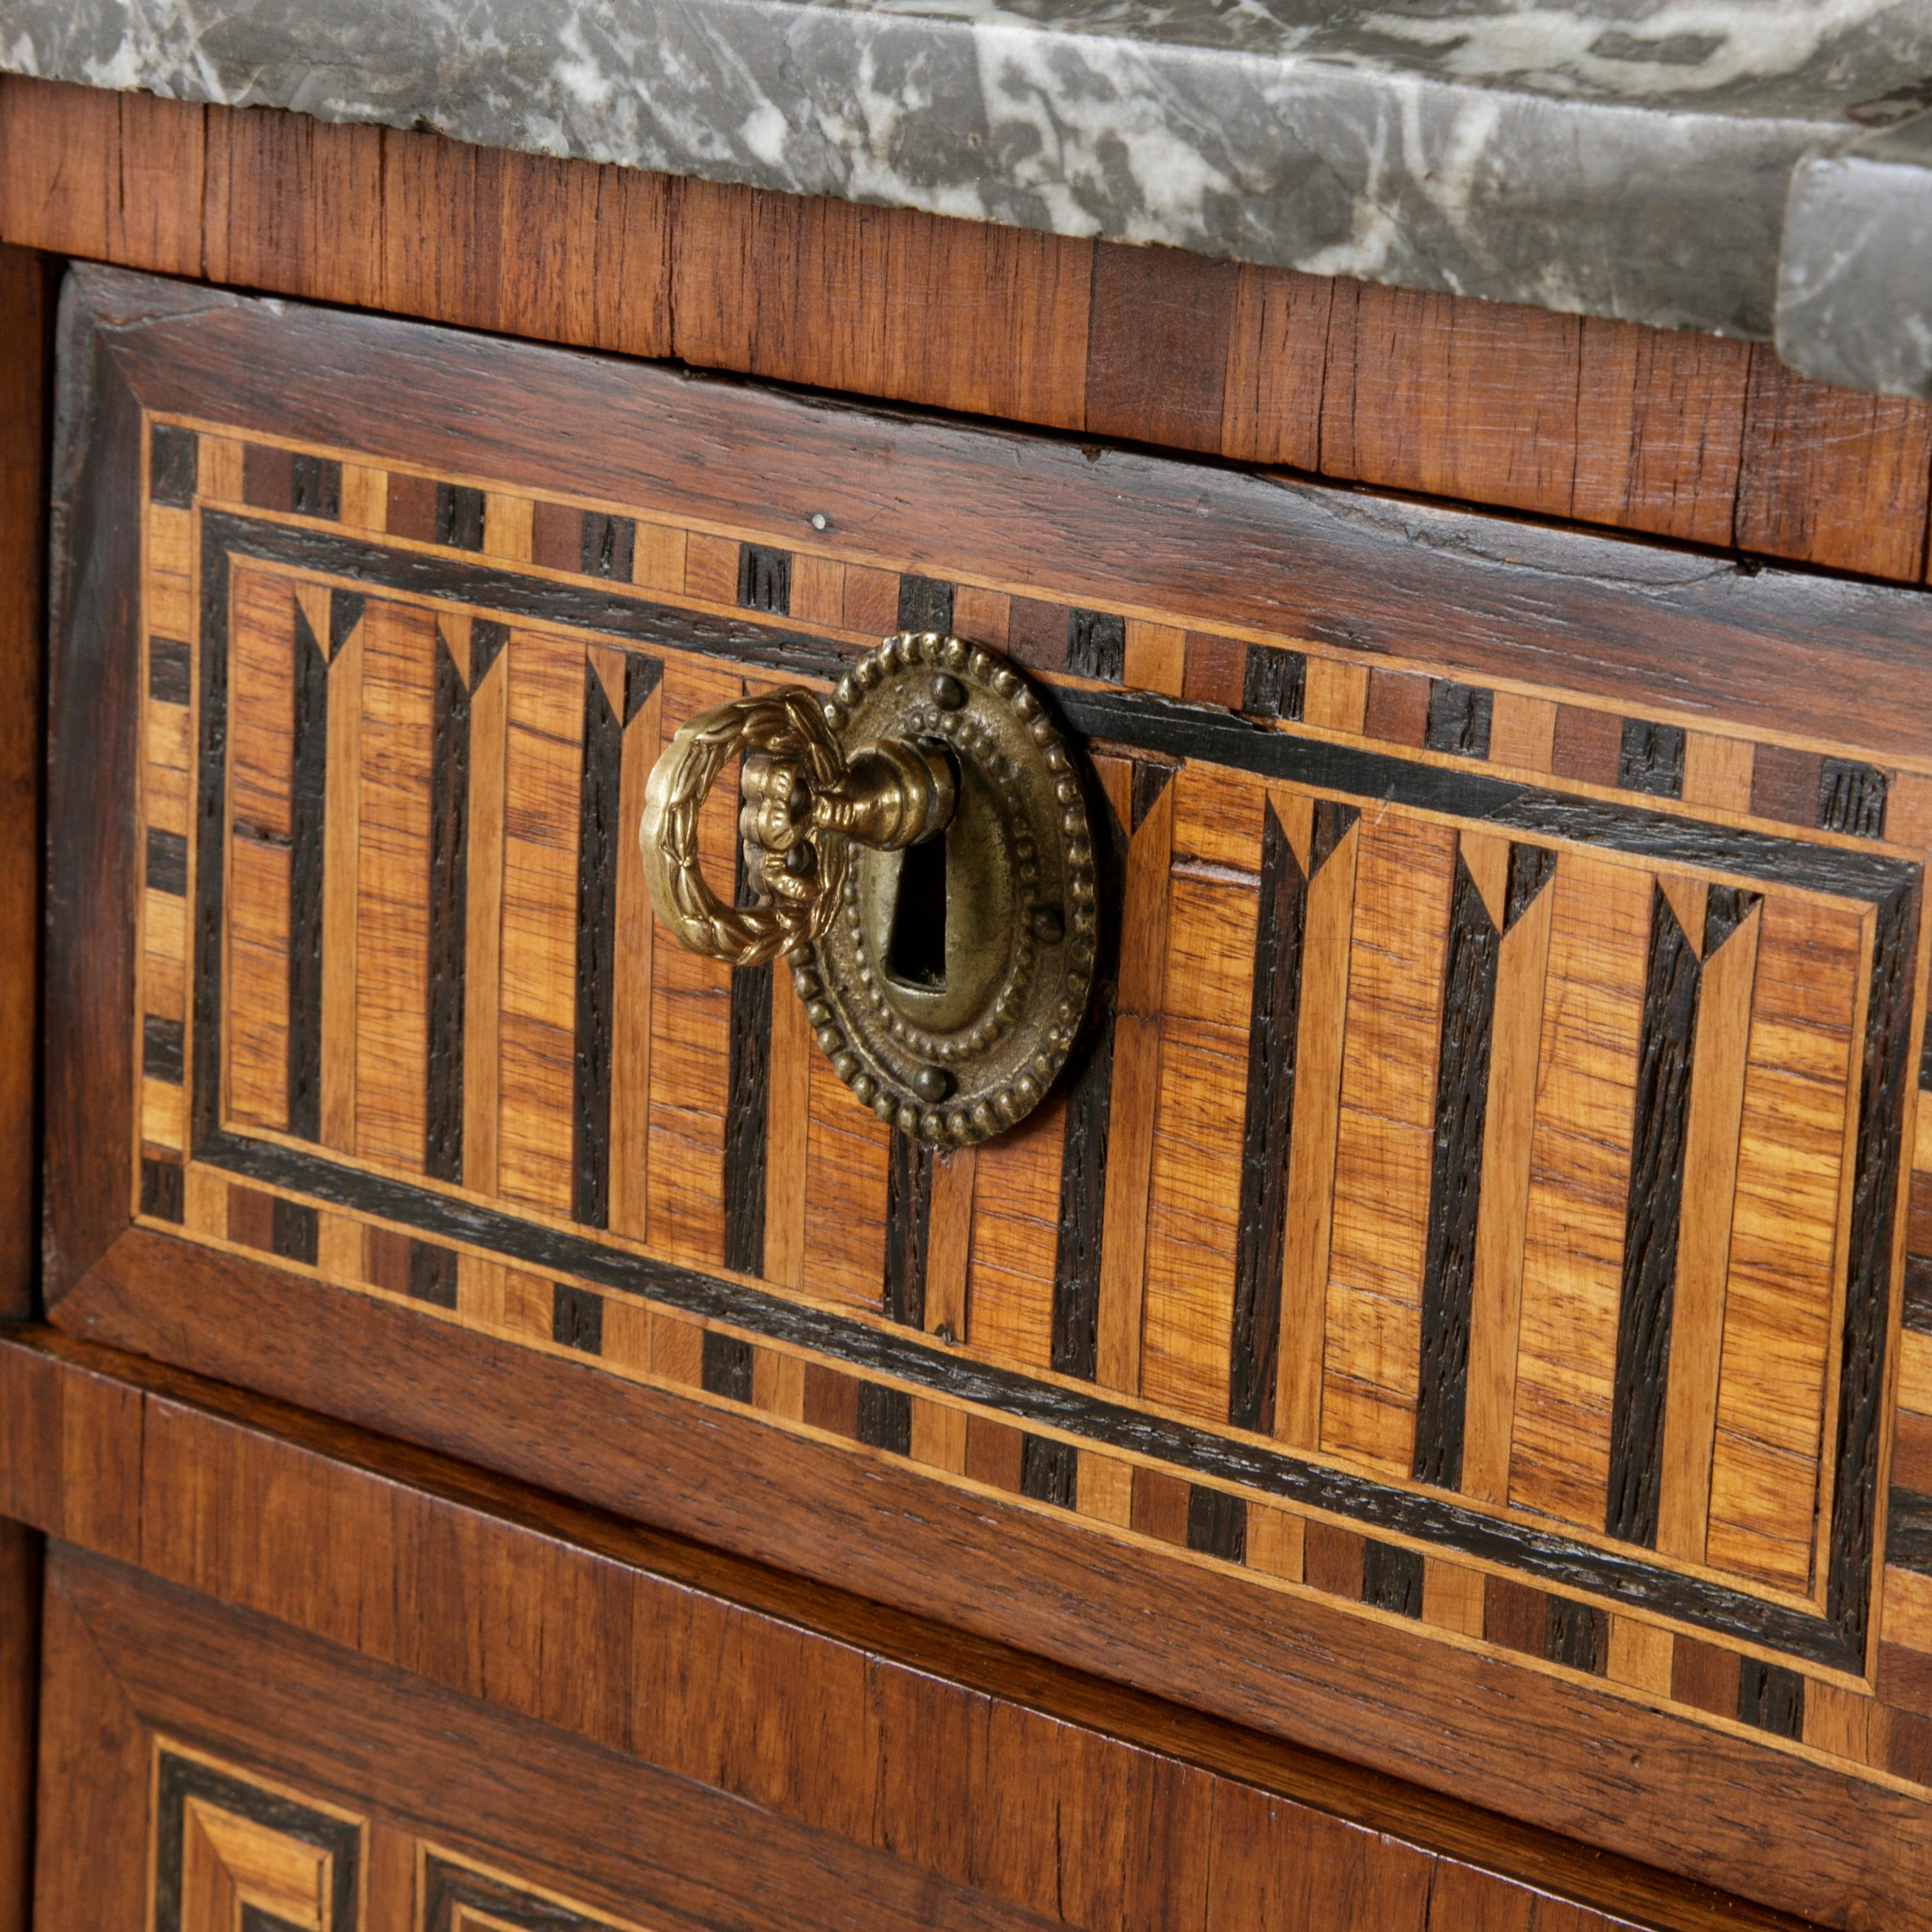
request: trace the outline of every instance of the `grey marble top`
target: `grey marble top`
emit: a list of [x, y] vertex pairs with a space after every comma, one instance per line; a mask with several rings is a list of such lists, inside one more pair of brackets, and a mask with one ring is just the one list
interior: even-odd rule
[[0, 68], [97, 85], [439, 130], [468, 141], [1129, 242], [1568, 310], [1769, 338], [1800, 368], [1852, 386], [1932, 392], [1932, 0], [0, 0]]

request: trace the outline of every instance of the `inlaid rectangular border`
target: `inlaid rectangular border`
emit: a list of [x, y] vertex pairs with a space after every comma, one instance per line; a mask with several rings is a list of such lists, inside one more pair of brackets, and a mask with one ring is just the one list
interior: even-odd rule
[[[617, 1290], [1045, 1426], [1609, 1599], [1841, 1670], [1866, 1667], [1902, 1110], [1907, 1098], [1922, 868], [1890, 853], [1828, 844], [1551, 790], [1313, 737], [1148, 693], [1061, 687], [1054, 697], [1076, 734], [1210, 763], [1346, 796], [1450, 814], [1490, 826], [1855, 900], [1875, 910], [1844, 1311], [1824, 1616], [1812, 1616], [1702, 1577], [1314, 1462], [965, 1358], [736, 1282], [637, 1256], [292, 1148], [225, 1130], [218, 1120], [224, 866], [196, 862], [194, 881], [190, 1153], [212, 1166]], [[201, 512], [200, 698], [196, 815], [200, 838], [220, 842], [225, 820], [230, 560], [239, 557], [649, 646], [700, 652], [824, 678], [841, 672], [849, 655], [829, 640], [717, 619], [593, 586], [554, 583], [307, 526]]]

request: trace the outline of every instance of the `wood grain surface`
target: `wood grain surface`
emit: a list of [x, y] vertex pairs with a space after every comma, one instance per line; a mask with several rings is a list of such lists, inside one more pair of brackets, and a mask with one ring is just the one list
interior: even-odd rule
[[[16, 1322], [35, 1312], [38, 1293], [40, 878], [44, 841], [45, 549], [54, 285], [48, 264], [28, 250], [0, 247], [0, 712], [10, 722], [0, 748], [0, 946], [7, 964], [0, 977], [0, 1322]], [[0, 1522], [0, 1929], [28, 1932], [34, 1845], [34, 1757], [38, 1682], [40, 1540], [38, 1534], [12, 1522]]]
[[0, 1318], [18, 1318], [32, 1312], [38, 1258], [38, 1171], [32, 1150], [38, 1132], [40, 862], [43, 830], [44, 555], [54, 290], [49, 265], [27, 250], [0, 248], [0, 712], [10, 721], [0, 754], [0, 946], [8, 965], [0, 980]]
[[1148, 443], [1913, 581], [1925, 570], [1932, 416], [1923, 404], [1840, 392], [1796, 376], [1762, 346], [881, 209], [466, 147], [435, 136], [167, 101], [9, 76], [0, 81], [0, 238], [18, 244], [233, 285]]
[[40, 1669], [40, 1617], [42, 1577], [42, 1538], [38, 1532], [16, 1521], [0, 1520], [0, 1925], [8, 1932], [30, 1932], [34, 1847], [35, 1754]]
[[[1823, 755], [1837, 742], [1912, 758], [1924, 685], [1925, 602], [1915, 591], [1754, 566], [1607, 538], [1039, 437], [927, 421], [915, 440], [949, 494], [945, 518], [879, 480], [913, 430], [892, 412], [854, 410], [837, 447], [812, 436], [822, 406], [779, 392], [378, 320], [296, 308], [271, 318], [258, 307], [177, 285], [118, 284], [92, 270], [74, 277], [77, 304], [134, 304], [148, 326], [106, 337], [152, 411], [193, 416], [219, 393], [226, 435], [362, 452], [349, 466], [454, 480], [483, 471], [532, 496], [577, 496], [592, 472], [604, 502], [630, 506], [650, 520], [782, 533], [794, 552], [843, 554], [848, 578], [923, 572], [997, 595], [998, 634], [973, 623], [975, 636], [1048, 670], [1060, 668], [1010, 621], [1009, 584], [1023, 579], [1033, 604], [1105, 610], [1131, 581], [1137, 609], [1191, 632], [1321, 646], [1324, 668], [1306, 686], [1305, 721], [1361, 732], [1366, 671], [1391, 659], [1457, 682], [1568, 690], [1558, 724], [1630, 712], [1683, 730], [1687, 770], [1697, 740], [1748, 728], [1819, 760], [1810, 780], [1764, 791], [1761, 814], [1815, 818]], [[1570, 758], [1556, 730], [1557, 775], [1615, 786], [1621, 750], [1614, 726], [1599, 755]], [[709, 584], [688, 544], [683, 578], [702, 602], [732, 612], [736, 586]], [[876, 638], [897, 614], [848, 598], [844, 634]], [[585, 410], [584, 436], [561, 448], [545, 423]], [[964, 484], [988, 460], [1003, 474], [998, 492]], [[707, 459], [720, 435], [741, 454], [728, 471]], [[816, 514], [838, 536], [824, 545], [800, 533]], [[1833, 678], [1813, 676], [1817, 650], [1829, 644]], [[1216, 542], [1198, 541], [1202, 518], [1214, 518]]]
[[[1909, 1924], [1926, 1883], [1915, 1867], [1924, 1806], [1888, 1780], [1873, 1784], [1809, 1754], [1767, 1751], [1733, 1727], [1697, 1725], [1696, 1701], [1668, 1684], [1640, 1707], [1582, 1681], [1360, 1622], [1342, 1597], [1312, 1594], [1285, 1630], [1272, 1592], [1240, 1585], [1205, 1592], [1185, 1553], [1074, 1547], [1064, 1526], [997, 1490], [956, 1496], [883, 1456], [858, 1461], [842, 1448], [464, 1330], [437, 1329], [426, 1343], [401, 1310], [135, 1232], [124, 1264], [140, 1273], [142, 1243], [175, 1272], [170, 1310], [99, 1274], [68, 1304], [76, 1327], [155, 1355], [189, 1353], [206, 1372], [329, 1407], [374, 1426], [572, 1491], [598, 1508], [652, 1522], [1088, 1670], [1443, 1791], [1491, 1794], [1498, 1804], [1549, 1828], [1832, 1922], [1856, 1924], [1856, 1901], [1877, 1900], [1876, 1924]], [[1912, 1712], [1860, 1697], [1870, 1757], [1914, 1778], [1923, 1739]], [[1580, 1784], [1564, 1772], [1578, 1736], [1590, 1737], [1598, 1772]], [[517, 1420], [548, 1411], [572, 1416], [569, 1442]], [[66, 1398], [74, 1428], [92, 1429], [85, 1406], [98, 1390]], [[406, 1358], [411, 1387], [401, 1392], [378, 1364]], [[92, 1536], [115, 1550], [110, 1500]], [[8, 1506], [37, 1521], [47, 1504], [18, 1498]], [[1779, 1818], [1776, 1845], [1748, 1820]], [[1634, 1782], [1619, 1768], [1635, 1759], [1652, 1774]]]
[[[70, 367], [87, 372], [90, 506], [112, 502], [130, 462], [146, 492], [144, 554], [103, 520], [95, 572], [138, 583], [138, 608], [82, 607], [61, 661], [74, 713], [57, 875], [80, 881], [134, 865], [104, 826], [104, 871], [83, 864], [98, 752], [136, 715], [145, 838], [137, 924], [118, 942], [104, 916], [56, 932], [76, 1015], [142, 1042], [139, 1112], [110, 1064], [68, 1093], [68, 1142], [140, 1147], [120, 1198], [140, 1220], [91, 1269], [62, 1270], [56, 1318], [1090, 1661], [1040, 1562], [1103, 1563], [1135, 1636], [1124, 1667], [1244, 1720], [1336, 1743], [1364, 1674], [1382, 1682], [1406, 1645], [1468, 1684], [1524, 1682], [1862, 1790], [1924, 1786], [1916, 1492], [1883, 1476], [1891, 1364], [1912, 1360], [1888, 1299], [1923, 946], [1912, 719], [1846, 702], [1859, 736], [1791, 730], [1800, 694], [1766, 690], [1763, 642], [1796, 620], [1727, 592], [1696, 669], [1700, 706], [1659, 704], [1629, 674], [1653, 653], [1660, 594], [1627, 563], [1621, 583], [1598, 569], [1603, 540], [1496, 532], [1511, 559], [1542, 540], [1598, 632], [1605, 698], [1552, 676], [1528, 610], [1465, 596], [1466, 641], [1447, 667], [1410, 633], [1466, 563], [1316, 490], [1213, 496], [1228, 485], [1151, 459], [1099, 455], [86, 271], [70, 284]], [[622, 926], [609, 884], [628, 765], [705, 705], [784, 676], [835, 674], [866, 641], [865, 625], [948, 605], [1043, 678], [1118, 821], [1126, 920], [1106, 1016], [1066, 1094], [966, 1171], [895, 1147], [776, 1016], [791, 995], [652, 941], [648, 1048], [614, 1060]], [[605, 1479], [544, 1420], [543, 1377], [588, 1374], [601, 1401], [740, 1416], [874, 1484], [889, 1471], [968, 1509], [998, 1499], [986, 1559], [1008, 1580], [989, 1600], [942, 1582], [917, 1560], [920, 1531], [895, 1561], [866, 1509], [850, 1534], [802, 1544], [792, 1512], [826, 1504], [658, 1454]], [[1469, 1742], [1460, 1773], [1497, 1801], [1620, 1846], [1582, 1730], [1554, 1723], [1545, 1790]], [[1918, 593], [1784, 577], [1902, 698]], [[1204, 1690], [1169, 1634], [1130, 1606], [1160, 1564], [1209, 1624], [1252, 1615], [1267, 1640]], [[427, 1363], [480, 1340], [503, 1346], [524, 1420], [455, 1420], [430, 1395]], [[1376, 1762], [1444, 1782], [1430, 1693], [1405, 1666]], [[1809, 761], [1809, 781], [1686, 801], [1695, 744], [1741, 747], [1731, 767]], [[1258, 555], [1294, 549], [1293, 613], [1244, 579], [1210, 584], [1190, 554], [1226, 536]], [[353, 1325], [380, 1307], [410, 1337], [296, 1371], [291, 1323]], [[1666, 1805], [1667, 1780], [1640, 1784], [1683, 1868], [1742, 1887], [1788, 1882], [1696, 1841]], [[524, 428], [532, 392], [609, 437], [568, 477]], [[1338, 1617], [1358, 1628], [1348, 1660], [1282, 1691], [1281, 1644]], [[758, 454], [759, 494], [734, 506], [697, 453], [727, 430]], [[1192, 491], [1192, 545], [1150, 538], [1130, 554], [1122, 501], [1178, 505]], [[1702, 1147], [1694, 1210], [1729, 1220], [1720, 1264], [1683, 1240], [1680, 1150]], [[808, 537], [777, 506], [815, 470], [831, 530]], [[700, 844], [721, 881], [733, 863], [730, 801], [707, 807]], [[466, 440], [436, 427], [437, 386], [464, 379]], [[1671, 1436], [1671, 1336], [1686, 1280], [1684, 1383]], [[920, 525], [918, 499], [980, 501], [941, 533]], [[57, 1249], [102, 1256], [77, 1197]], [[615, 431], [634, 419], [656, 438], [652, 475]], [[1410, 579], [1378, 652], [1364, 623]], [[1104, 589], [1079, 553], [1120, 545]], [[1149, 664], [1182, 700], [1124, 680]]]
[[[109, 1867], [86, 1906], [50, 1868], [38, 1923], [76, 1928], [172, 1847], [165, 1830], [150, 1854], [149, 1790], [179, 1794], [235, 1863], [250, 1841], [294, 1864], [382, 1859], [382, 1837], [397, 1832], [598, 1913], [694, 1923], [938, 1924], [1453, 1932], [1474, 1921], [1583, 1932], [1620, 1928], [1796, 1927], [1797, 1922], [1558, 1842], [1520, 1826], [963, 1636], [230, 1390], [52, 1337], [0, 1353], [16, 1430], [0, 1478], [8, 1503], [64, 1533], [48, 1577], [48, 1841], [56, 1850], [89, 1842]], [[93, 1445], [92, 1471], [63, 1481], [52, 1448], [62, 1436]], [[372, 1864], [368, 1923], [400, 1932], [409, 1918], [388, 1918]], [[216, 1520], [257, 1526], [232, 1542], [208, 1534]], [[111, 1554], [140, 1542], [145, 1576]]]

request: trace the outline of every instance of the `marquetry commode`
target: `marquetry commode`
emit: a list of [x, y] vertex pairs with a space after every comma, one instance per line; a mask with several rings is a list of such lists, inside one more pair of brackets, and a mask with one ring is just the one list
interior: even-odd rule
[[[1820, 1912], [1856, 1878], [1906, 1924], [1932, 1870], [1932, 1141], [1917, 1138], [1932, 782], [1923, 597], [1067, 442], [842, 406], [486, 338], [76, 269], [64, 296], [53, 692], [48, 1174], [54, 1324], [438, 1448], [1691, 1872]], [[950, 1154], [912, 1142], [853, 1104], [780, 968], [731, 969], [676, 950], [653, 925], [634, 841], [648, 770], [680, 723], [742, 692], [830, 681], [894, 630], [940, 630], [1004, 652], [1046, 688], [1088, 772], [1108, 922], [1096, 1010], [1066, 1079], [1018, 1130]], [[732, 874], [733, 802], [703, 820], [714, 877]]]

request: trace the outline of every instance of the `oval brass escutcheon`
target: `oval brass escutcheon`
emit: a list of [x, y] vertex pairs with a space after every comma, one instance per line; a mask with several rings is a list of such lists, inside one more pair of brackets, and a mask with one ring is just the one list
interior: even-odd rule
[[[1049, 712], [1025, 676], [992, 651], [935, 633], [901, 633], [866, 657], [822, 700], [795, 686], [717, 707], [684, 727], [652, 771], [640, 836], [654, 904], [682, 944], [742, 965], [783, 954], [820, 1048], [860, 1102], [908, 1134], [932, 1145], [974, 1144], [1022, 1119], [1051, 1088], [1080, 1031], [1090, 997], [1098, 947], [1094, 849], [1084, 787]], [[761, 905], [728, 908], [712, 895], [696, 868], [696, 814], [712, 781], [739, 753], [745, 754], [740, 831]]]
[[793, 955], [794, 986], [806, 1001], [819, 1045], [860, 1101], [909, 1134], [933, 1144], [969, 1144], [1010, 1126], [1036, 1106], [1060, 1072], [1086, 1013], [1096, 953], [1094, 855], [1084, 794], [1068, 752], [1039, 695], [1020, 673], [990, 651], [934, 634], [901, 634], [856, 666], [825, 705], [827, 719], [848, 744], [895, 737], [944, 749], [956, 774], [956, 803], [943, 831], [900, 850], [859, 850], [842, 888], [842, 908], [822, 934]]

